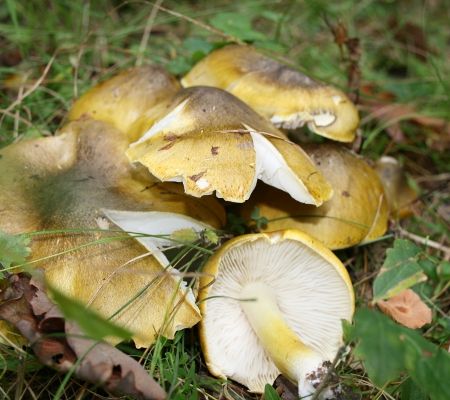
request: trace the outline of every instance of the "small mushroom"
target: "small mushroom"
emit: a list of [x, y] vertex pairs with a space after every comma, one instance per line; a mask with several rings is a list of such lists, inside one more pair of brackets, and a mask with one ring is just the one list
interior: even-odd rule
[[248, 199], [255, 186], [258, 179], [287, 192], [297, 201], [317, 205], [328, 199], [332, 193], [331, 188], [309, 158], [299, 146], [288, 141], [285, 135], [276, 129], [271, 124], [234, 96], [220, 89], [208, 87], [196, 87], [182, 90], [175, 96], [165, 116], [159, 120], [151, 121], [150, 128], [139, 140], [131, 144], [127, 152], [131, 161], [143, 163], [155, 177], [163, 181], [172, 181], [183, 182], [186, 193], [198, 197], [215, 192], [217, 196], [233, 202], [242, 202]]
[[183, 86], [188, 87], [196, 85], [204, 85], [218, 87], [228, 91], [248, 104], [278, 127], [289, 129], [294, 129], [307, 123], [309, 128], [316, 133], [333, 140], [345, 142], [351, 142], [354, 138], [359, 122], [359, 116], [356, 108], [349, 98], [339, 89], [316, 81], [296, 70], [288, 67], [259, 53], [252, 46], [230, 45], [213, 52], [198, 63], [181, 81]]
[[396, 219], [400, 219], [408, 217], [413, 213], [412, 206], [418, 197], [418, 193], [408, 185], [404, 170], [395, 158], [387, 156], [383, 156], [376, 162], [376, 170], [379, 175], [383, 185], [389, 207], [391, 216]]
[[160, 67], [154, 66], [143, 66], [126, 70], [111, 78], [98, 84], [80, 97], [73, 105], [69, 112], [68, 119], [72, 121], [86, 116], [109, 123], [126, 134], [132, 139], [136, 139], [131, 134], [130, 129], [133, 123], [146, 111], [164, 102], [165, 99], [170, 97], [180, 89], [180, 85], [175, 78]]
[[142, 239], [143, 246], [135, 239], [124, 234], [107, 219], [104, 210], [161, 211], [184, 213], [209, 225], [220, 227], [223, 223], [223, 209], [214, 198], [196, 199], [177, 192], [173, 185], [157, 183], [144, 169], [133, 169], [124, 154], [128, 143], [122, 132], [103, 122], [88, 119], [74, 122], [66, 126], [60, 135], [21, 142], [0, 150], [0, 187], [0, 229], [12, 234], [42, 232], [31, 236], [31, 265], [44, 268], [47, 282], [66, 294], [83, 302], [107, 318], [113, 317], [116, 322], [133, 332], [136, 346], [149, 346], [160, 333], [171, 338], [177, 330], [194, 325], [200, 318], [192, 293], [184, 287], [178, 274], [167, 266], [167, 261]]
[[312, 394], [327, 371], [329, 363], [334, 359], [342, 343], [342, 319], [350, 321], [354, 310], [354, 294], [349, 276], [344, 266], [333, 253], [319, 242], [302, 232], [293, 229], [265, 234], [253, 234], [236, 237], [225, 244], [206, 264], [200, 282], [200, 293], [199, 297], [202, 320], [200, 324], [200, 340], [208, 368], [213, 375], [223, 378], [230, 378], [245, 385], [253, 392], [263, 392], [265, 384], [272, 384], [280, 373], [299, 384], [299, 396], [307, 396]]
[[293, 228], [301, 230], [316, 238], [331, 249], [339, 249], [349, 247], [365, 241], [373, 240], [384, 234], [387, 228], [388, 214], [388, 209], [382, 185], [375, 170], [370, 167], [363, 159], [343, 147], [332, 144], [309, 144], [303, 146], [318, 168], [333, 187], [334, 194], [331, 200], [318, 207], [314, 207], [296, 202], [284, 193], [264, 185], [258, 185], [249, 201], [243, 206], [242, 213], [245, 219], [249, 220], [252, 211], [255, 207], [259, 207], [259, 213], [268, 220], [267, 226], [262, 227], [262, 231], [272, 231]]

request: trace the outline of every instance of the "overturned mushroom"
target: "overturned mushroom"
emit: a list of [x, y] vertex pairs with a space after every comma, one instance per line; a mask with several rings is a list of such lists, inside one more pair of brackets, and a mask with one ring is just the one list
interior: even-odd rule
[[292, 228], [299, 229], [318, 239], [328, 247], [332, 249], [337, 249], [349, 247], [364, 241], [372, 240], [384, 234], [387, 228], [388, 210], [383, 188], [376, 172], [361, 158], [342, 147], [330, 144], [314, 145], [303, 145], [307, 153], [311, 156], [317, 167], [331, 184], [334, 191], [334, 197], [320, 207], [313, 207], [295, 202], [284, 193], [264, 185], [258, 185], [250, 200], [245, 204], [242, 212], [245, 219], [250, 219], [250, 214], [255, 207], [259, 207], [260, 215], [268, 219], [267, 226], [263, 227], [263, 231], [271, 231]]
[[192, 326], [200, 319], [191, 291], [184, 288], [180, 279], [157, 254], [152, 255], [136, 240], [123, 233], [106, 218], [102, 209], [145, 211], [156, 210], [183, 213], [216, 227], [223, 223], [223, 208], [212, 198], [199, 200], [180, 193], [170, 184], [157, 183], [145, 170], [131, 168], [124, 153], [128, 143], [123, 134], [106, 123], [90, 120], [69, 123], [61, 135], [18, 143], [0, 150], [0, 185], [2, 189], [0, 196], [0, 229], [12, 234], [45, 231], [31, 236], [32, 265], [44, 268], [46, 277], [50, 284], [68, 295], [79, 299], [108, 318], [113, 317], [116, 322], [134, 332], [136, 346], [149, 346], [159, 333], [172, 338], [176, 330]]
[[265, 234], [254, 234], [238, 237], [225, 244], [208, 262], [203, 271], [204, 275], [201, 279], [200, 304], [202, 319], [200, 326], [201, 343], [208, 368], [213, 375], [224, 378], [228, 377], [245, 385], [253, 392], [263, 392], [265, 384], [272, 384], [280, 373], [299, 384], [299, 396], [311, 395], [323, 377], [342, 343], [342, 319], [351, 320], [354, 309], [354, 294], [348, 274], [341, 262], [319, 242], [300, 231], [289, 230]]
[[73, 104], [68, 116], [69, 120], [75, 120], [84, 116], [110, 123], [123, 132], [135, 139], [130, 133], [130, 127], [144, 112], [162, 103], [166, 98], [170, 98], [181, 87], [175, 78], [170, 75], [160, 67], [154, 66], [146, 66], [135, 68], [130, 68], [107, 80], [100, 83], [85, 93]]
[[223, 90], [207, 87], [197, 87], [182, 90], [175, 96], [167, 114], [162, 118], [149, 124], [150, 128], [138, 141], [130, 145], [127, 154], [132, 161], [141, 163], [147, 167], [153, 175], [164, 181], [183, 181], [186, 193], [198, 197], [215, 192], [217, 196], [229, 201], [242, 202], [248, 199], [255, 186], [258, 179], [287, 192], [297, 201], [317, 205], [328, 199], [332, 193], [331, 188], [309, 158], [300, 147], [288, 141], [284, 135], [240, 100]]
[[289, 129], [294, 129], [307, 123], [310, 129], [318, 134], [337, 141], [348, 142], [353, 140], [359, 121], [358, 113], [356, 108], [347, 96], [337, 88], [318, 82], [299, 72], [267, 57], [259, 53], [253, 48], [249, 46], [230, 45], [212, 53], [199, 62], [182, 80], [183, 86], [188, 87], [196, 85], [207, 85], [221, 88], [230, 92], [248, 104], [259, 113], [269, 119], [277, 126]]

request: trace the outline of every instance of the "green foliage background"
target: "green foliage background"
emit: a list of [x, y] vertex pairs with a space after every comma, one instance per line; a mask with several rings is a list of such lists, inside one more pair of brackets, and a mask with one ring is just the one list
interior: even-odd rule
[[[343, 59], [325, 20], [345, 26], [349, 36], [360, 39], [362, 85], [377, 95], [388, 94], [392, 102], [413, 105], [418, 113], [446, 121], [450, 121], [450, 90], [449, 11], [445, 1], [323, 1], [269, 0], [163, 1], [158, 12], [149, 1], [4, 0], [0, 5], [0, 147], [28, 138], [51, 135], [65, 123], [65, 116], [73, 101], [91, 86], [130, 66], [156, 62], [180, 77], [211, 50], [230, 42], [247, 42], [313, 77], [347, 90], [348, 63]], [[353, 327], [347, 327], [347, 338], [353, 349], [338, 362], [337, 371], [351, 398], [376, 399], [447, 399], [450, 376], [448, 349], [450, 338], [449, 264], [445, 253], [428, 248], [425, 241], [419, 244], [406, 240], [392, 241], [406, 229], [418, 236], [448, 246], [449, 224], [441, 212], [450, 199], [445, 177], [449, 173], [450, 157], [445, 136], [426, 126], [406, 121], [411, 117], [403, 114], [385, 121], [371, 117], [362, 106], [362, 154], [374, 160], [382, 155], [395, 156], [405, 167], [412, 185], [421, 188], [422, 210], [399, 228], [398, 222], [393, 222], [391, 233], [380, 241], [371, 245], [338, 252], [338, 256], [346, 263], [357, 291], [359, 309]], [[234, 399], [259, 398], [231, 382], [225, 383], [207, 375], [194, 331], [179, 332], [174, 341], [160, 340], [152, 350], [141, 352], [124, 342], [120, 348], [140, 360], [164, 385], [173, 399]], [[64, 379], [38, 365], [31, 353], [1, 345], [0, 350], [0, 396], [7, 399], [32, 398], [53, 398]], [[414, 331], [401, 327], [376, 311], [363, 308], [375, 299], [385, 298], [407, 287], [414, 289], [433, 310], [433, 323], [421, 330]], [[28, 252], [26, 238], [0, 234], [0, 261], [4, 267], [22, 263]], [[95, 398], [91, 391], [104, 395], [102, 391], [72, 380], [63, 388], [64, 398]], [[416, 27], [426, 40], [424, 58], [413, 54], [407, 44], [420, 39]], [[405, 140], [396, 140], [388, 134], [388, 129], [399, 121]], [[266, 388], [265, 399], [277, 398], [276, 391]], [[256, 213], [254, 218], [256, 225], [264, 223], [264, 217]], [[241, 221], [230, 220], [238, 232]], [[74, 307], [69, 301], [65, 308]]]

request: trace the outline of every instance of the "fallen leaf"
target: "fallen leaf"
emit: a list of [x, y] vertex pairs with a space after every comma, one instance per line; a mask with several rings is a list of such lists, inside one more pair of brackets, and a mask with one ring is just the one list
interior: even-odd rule
[[30, 248], [28, 247], [30, 239], [24, 236], [20, 235], [10, 235], [0, 229], [0, 261], [2, 265], [6, 268], [10, 267], [14, 263], [18, 264], [23, 263], [30, 253]]
[[45, 293], [44, 286], [40, 280], [32, 279], [29, 274], [22, 273], [13, 275], [8, 278], [8, 287], [0, 293], [0, 318], [12, 324], [29, 340], [31, 347], [35, 354], [42, 363], [61, 372], [68, 372], [73, 370], [77, 377], [92, 383], [101, 385], [107, 390], [114, 393], [121, 393], [132, 396], [137, 399], [148, 400], [161, 400], [167, 398], [165, 392], [140, 364], [133, 359], [107, 343], [86, 338], [83, 332], [76, 323], [64, 319], [62, 314], [56, 305], [52, 303]]
[[385, 301], [380, 301], [377, 303], [379, 308], [386, 314], [392, 317], [396, 321], [405, 326], [414, 329], [420, 328], [426, 324], [432, 322], [432, 311], [412, 289], [407, 289], [399, 294]]
[[404, 135], [400, 134], [401, 129], [397, 123], [404, 120], [409, 121], [420, 127], [427, 128], [436, 133], [436, 136], [428, 145], [441, 151], [447, 150], [450, 145], [450, 123], [444, 119], [436, 117], [426, 116], [419, 112], [414, 105], [397, 103], [386, 103], [367, 99], [362, 100], [361, 109], [369, 114], [361, 121], [363, 126], [368, 122], [375, 119], [387, 127], [392, 127], [390, 134], [394, 140], [404, 140]]
[[21, 63], [22, 59], [22, 57], [21, 53], [19, 49], [14, 48], [7, 50], [5, 49], [6, 45], [7, 44], [2, 42], [1, 44], [4, 50], [2, 50], [2, 54], [0, 54], [0, 65], [6, 67], [12, 67], [16, 66]]
[[435, 50], [430, 48], [424, 30], [416, 24], [412, 22], [408, 22], [401, 24], [395, 16], [391, 16], [388, 21], [388, 25], [391, 31], [394, 32], [394, 40], [403, 45], [407, 52], [413, 54], [415, 57], [424, 62], [428, 59], [428, 54], [436, 54]]
[[298, 390], [296, 386], [282, 375], [280, 375], [276, 380], [274, 384], [274, 385], [282, 400], [297, 400], [298, 398]]

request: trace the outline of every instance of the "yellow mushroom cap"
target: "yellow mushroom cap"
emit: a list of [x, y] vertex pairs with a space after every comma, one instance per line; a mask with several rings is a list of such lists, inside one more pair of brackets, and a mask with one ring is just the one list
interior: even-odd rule
[[413, 213], [412, 208], [413, 203], [417, 200], [418, 194], [414, 189], [409, 186], [403, 169], [396, 159], [388, 156], [383, 156], [376, 162], [376, 170], [379, 175], [383, 185], [390, 211], [390, 213], [393, 218], [400, 219], [408, 217]]
[[115, 127], [128, 135], [132, 139], [136, 139], [129, 133], [132, 125], [143, 113], [159, 104], [171, 96], [180, 89], [180, 85], [176, 79], [160, 67], [156, 66], [145, 66], [128, 69], [109, 79], [98, 84], [76, 100], [69, 112], [68, 117], [70, 121], [76, 120], [84, 116], [110, 123]]
[[247, 200], [259, 179], [288, 192], [296, 200], [311, 204], [319, 205], [333, 194], [331, 188], [306, 154], [299, 146], [288, 141], [286, 137], [266, 120], [237, 98], [222, 90], [210, 87], [194, 87], [182, 90], [175, 96], [165, 116], [153, 123], [150, 129], [136, 142], [131, 144], [127, 152], [131, 161], [143, 163], [155, 177], [163, 181], [174, 181], [183, 182], [186, 193], [198, 197], [215, 192], [217, 196], [229, 201], [240, 202]]
[[351, 320], [354, 310], [354, 295], [349, 276], [345, 268], [333, 253], [319, 242], [302, 232], [294, 230], [239, 236], [226, 243], [205, 265], [200, 283], [199, 301], [202, 318], [200, 325], [200, 340], [208, 368], [213, 375], [224, 378], [228, 377], [245, 385], [255, 392], [263, 392], [265, 384], [271, 384], [281, 372], [291, 379], [299, 382], [299, 392], [303, 395], [314, 390], [308, 383], [308, 375], [325, 361], [333, 359], [342, 343], [342, 319]]
[[[151, 345], [159, 333], [172, 338], [176, 330], [194, 325], [200, 317], [192, 295], [161, 259], [149, 254], [149, 248], [123, 233], [106, 218], [103, 209], [138, 211], [161, 211], [185, 213], [218, 228], [223, 222], [223, 210], [215, 199], [195, 199], [175, 191], [169, 186], [157, 182], [146, 171], [133, 169], [124, 154], [128, 143], [122, 132], [105, 123], [88, 119], [68, 124], [60, 135], [17, 143], [0, 150], [0, 185], [3, 189], [0, 194], [0, 229], [12, 234], [46, 230], [54, 232], [32, 236], [30, 266], [42, 267], [50, 284], [70, 296], [78, 299], [108, 318], [119, 312], [113, 319], [133, 332], [136, 345], [140, 347]], [[77, 230], [65, 233], [56, 230]]]
[[354, 138], [359, 122], [359, 116], [356, 108], [349, 98], [339, 89], [316, 81], [298, 71], [288, 67], [259, 53], [252, 46], [230, 45], [213, 52], [198, 63], [181, 81], [183, 86], [188, 87], [198, 85], [215, 86], [228, 91], [248, 104], [259, 113], [269, 119], [277, 126], [289, 129], [294, 129], [307, 123], [310, 129], [316, 133], [333, 140], [344, 142], [351, 142]]
[[249, 219], [253, 208], [258, 207], [261, 215], [270, 221], [262, 231], [272, 231], [282, 229], [295, 228], [303, 231], [318, 239], [331, 249], [339, 249], [349, 247], [365, 241], [372, 240], [384, 234], [387, 228], [388, 216], [388, 209], [382, 185], [375, 170], [370, 167], [363, 159], [341, 146], [330, 144], [324, 144], [316, 145], [311, 144], [303, 146], [318, 168], [333, 187], [334, 196], [320, 207], [314, 207], [296, 202], [283, 193], [265, 185], [258, 185], [249, 201], [245, 204], [242, 211], [244, 218]]

